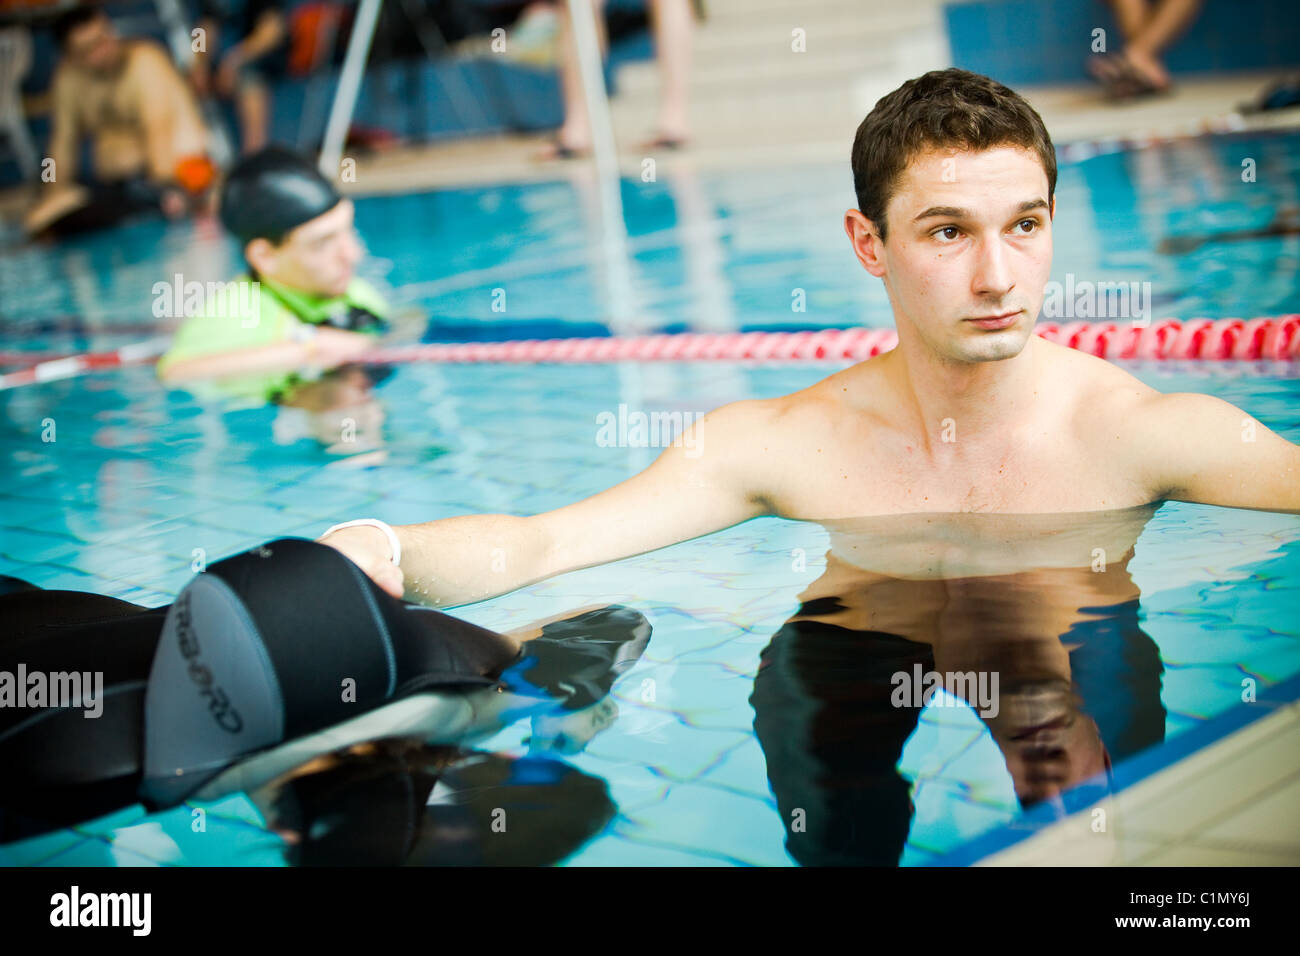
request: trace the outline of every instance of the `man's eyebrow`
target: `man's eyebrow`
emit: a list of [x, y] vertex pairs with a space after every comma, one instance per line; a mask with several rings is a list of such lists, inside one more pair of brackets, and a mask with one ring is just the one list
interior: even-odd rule
[[913, 222], [918, 222], [924, 219], [940, 217], [960, 219], [973, 217], [970, 211], [962, 208], [945, 206], [935, 206], [927, 209], [915, 217]]
[[[946, 206], [936, 206], [928, 208], [914, 218], [912, 222], [918, 222], [925, 219], [934, 218], [970, 219], [975, 217], [971, 211], [963, 208]], [[1046, 209], [1050, 208], [1046, 200], [1040, 197], [1032, 200], [1027, 200], [1021, 203], [1015, 212], [1018, 214], [1041, 208]]]

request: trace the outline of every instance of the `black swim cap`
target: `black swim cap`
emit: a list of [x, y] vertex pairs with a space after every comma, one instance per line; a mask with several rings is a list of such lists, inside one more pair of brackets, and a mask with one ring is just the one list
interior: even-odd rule
[[256, 238], [264, 238], [278, 245], [292, 229], [333, 209], [342, 198], [331, 183], [309, 162], [294, 152], [281, 147], [271, 146], [244, 158], [231, 170], [223, 186], [220, 199], [220, 218], [225, 227], [245, 244]]

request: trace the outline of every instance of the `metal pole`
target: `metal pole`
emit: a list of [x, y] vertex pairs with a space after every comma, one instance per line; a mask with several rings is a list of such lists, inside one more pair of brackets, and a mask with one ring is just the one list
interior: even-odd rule
[[347, 132], [350, 127], [373, 36], [381, 0], [361, 0], [351, 33], [334, 100], [331, 108], [318, 163], [322, 175], [332, 179], [338, 175]]
[[592, 137], [592, 149], [599, 186], [602, 249], [605, 255], [606, 271], [605, 277], [611, 330], [617, 332], [631, 331], [636, 326], [626, 225], [621, 197], [617, 155], [604, 79], [604, 72], [595, 19], [597, 15], [591, 0], [568, 0], [568, 7]]

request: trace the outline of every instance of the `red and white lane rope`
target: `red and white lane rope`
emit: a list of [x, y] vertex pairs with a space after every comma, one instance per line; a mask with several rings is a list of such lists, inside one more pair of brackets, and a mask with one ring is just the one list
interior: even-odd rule
[[[629, 361], [857, 361], [891, 350], [898, 343], [895, 329], [852, 328], [794, 332], [684, 333], [643, 336], [556, 339], [414, 345], [377, 349], [366, 356], [367, 361], [386, 363], [540, 363], [563, 364]], [[1111, 322], [1038, 323], [1034, 332], [1048, 340], [1107, 359], [1164, 360], [1168, 359], [1300, 361], [1300, 314], [1248, 319], [1164, 319], [1143, 327]], [[167, 347], [168, 339], [158, 338], [105, 352], [63, 356], [0, 375], [0, 390], [145, 363], [157, 358]], [[23, 356], [22, 352], [0, 353], [0, 361]]]
[[[700, 333], [643, 336], [420, 345], [378, 350], [371, 356], [381, 362], [508, 363], [585, 363], [621, 361], [705, 361], [714, 360], [791, 361], [862, 360], [891, 349], [898, 343], [895, 329], [852, 328], [794, 332]], [[1039, 323], [1034, 331], [1048, 340], [1107, 359], [1300, 360], [1300, 315], [1249, 319], [1223, 319], [1161, 320], [1140, 328], [1127, 323]]]
[[[102, 352], [75, 354], [46, 359], [11, 372], [0, 374], [0, 390], [31, 384], [78, 376], [94, 371], [120, 368], [152, 361], [165, 352], [170, 342], [170, 338], [160, 337]], [[0, 354], [0, 359], [7, 364], [11, 361], [30, 361], [26, 353], [19, 351]]]

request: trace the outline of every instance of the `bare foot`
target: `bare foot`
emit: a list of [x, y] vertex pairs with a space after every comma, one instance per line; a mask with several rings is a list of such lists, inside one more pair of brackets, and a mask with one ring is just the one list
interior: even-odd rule
[[1171, 84], [1170, 76], [1159, 59], [1154, 55], [1139, 47], [1131, 46], [1124, 51], [1124, 55], [1132, 70], [1150, 91], [1161, 91], [1167, 89]]
[[25, 216], [24, 227], [30, 235], [39, 233], [54, 221], [83, 206], [89, 198], [89, 190], [79, 185], [64, 187], [46, 195]]

